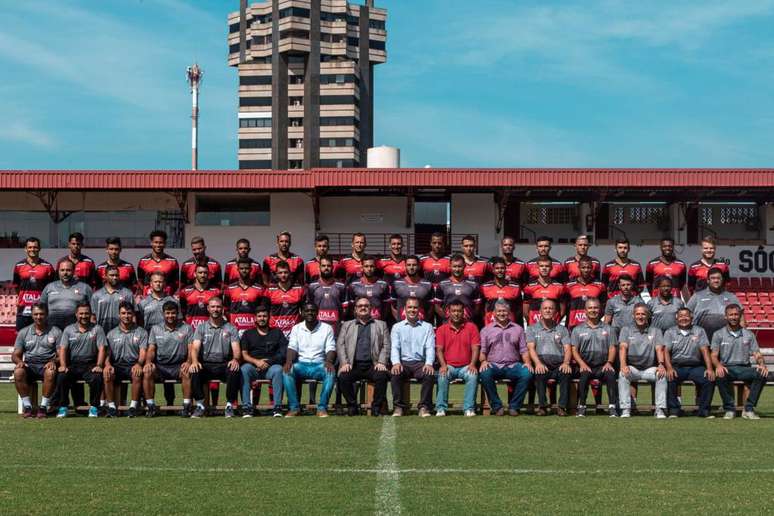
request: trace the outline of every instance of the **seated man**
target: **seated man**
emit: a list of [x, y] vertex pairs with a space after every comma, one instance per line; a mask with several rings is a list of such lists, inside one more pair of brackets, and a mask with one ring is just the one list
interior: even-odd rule
[[678, 417], [682, 411], [677, 395], [678, 384], [687, 380], [692, 381], [696, 386], [698, 397], [698, 416], [706, 418], [715, 418], [709, 414], [715, 385], [715, 376], [711, 361], [707, 336], [703, 328], [693, 324], [692, 312], [689, 308], [685, 307], [677, 311], [677, 325], [664, 333], [665, 359], [668, 379], [667, 400], [670, 418]]
[[655, 416], [660, 419], [667, 418], [665, 413], [666, 407], [667, 383], [664, 355], [664, 346], [662, 332], [654, 326], [650, 325], [650, 311], [645, 303], [639, 303], [633, 307], [633, 325], [625, 326], [620, 330], [619, 344], [620, 371], [618, 380], [620, 399], [621, 417], [630, 417], [631, 406], [630, 391], [631, 383], [641, 380], [648, 381], [655, 384]]
[[107, 345], [105, 334], [101, 327], [91, 322], [92, 314], [89, 302], [83, 301], [76, 308], [75, 312], [76, 322], [65, 327], [62, 333], [58, 347], [59, 363], [57, 381], [57, 390], [60, 394], [59, 407], [57, 418], [63, 418], [68, 416], [69, 393], [72, 386], [77, 380], [84, 380], [90, 387], [90, 405], [88, 416], [94, 418], [98, 417], [98, 408], [103, 385], [103, 368], [105, 364], [107, 353], [106, 349]]
[[189, 370], [188, 349], [193, 337], [193, 328], [179, 319], [179, 306], [174, 300], [167, 300], [161, 307], [164, 322], [152, 326], [149, 331], [148, 338], [148, 344], [143, 372], [143, 387], [145, 396], [148, 403], [147, 417], [154, 417], [159, 413], [154, 401], [153, 405], [149, 401], [154, 400], [156, 383], [172, 380], [181, 382], [184, 401], [180, 416], [185, 417], [191, 416], [191, 382]]
[[[109, 351], [103, 372], [105, 393], [108, 404], [108, 417], [118, 417], [116, 387], [123, 381], [131, 381], [131, 398], [130, 407], [125, 415], [131, 418], [137, 416], [140, 396], [143, 384], [143, 368], [145, 364], [148, 335], [145, 329], [135, 324], [134, 319], [134, 308], [130, 302], [121, 302], [118, 307], [119, 325], [107, 333]], [[146, 400], [149, 408], [155, 408], [155, 403], [152, 398]]]
[[[539, 404], [536, 415], [546, 415], [548, 404], [546, 393], [548, 380], [553, 378], [559, 385], [559, 396], [556, 416], [567, 416], [570, 383], [572, 372], [571, 364], [572, 352], [570, 335], [565, 326], [556, 323], [556, 314], [558, 310], [556, 301], [549, 299], [544, 299], [540, 305], [541, 319], [527, 328], [526, 337], [526, 344], [531, 360], [534, 365], [534, 378]], [[585, 308], [583, 317], [585, 321]]]
[[616, 357], [616, 342], [615, 331], [607, 324], [601, 320], [600, 300], [593, 298], [587, 300], [585, 305], [586, 315], [586, 321], [573, 329], [571, 340], [573, 357], [579, 368], [578, 403], [576, 417], [584, 417], [586, 410], [586, 401], [589, 383], [593, 379], [603, 380], [607, 387], [608, 403], [608, 412], [610, 417], [617, 417], [616, 405], [618, 397], [614, 364]]
[[285, 417], [294, 417], [300, 415], [300, 405], [296, 388], [296, 381], [311, 379], [323, 382], [322, 390], [317, 406], [317, 417], [328, 417], [328, 404], [335, 382], [335, 375], [336, 345], [331, 325], [319, 321], [318, 316], [319, 308], [312, 302], [306, 301], [303, 306], [302, 313], [303, 321], [293, 326], [290, 334], [286, 360], [284, 367], [284, 387], [287, 394], [289, 410]]
[[353, 302], [356, 319], [343, 323], [337, 339], [337, 355], [339, 362], [339, 386], [348, 406], [349, 415], [357, 415], [359, 411], [356, 399], [354, 382], [358, 380], [367, 380], [374, 383], [374, 392], [371, 409], [372, 416], [380, 416], [382, 407], [386, 401], [386, 393], [388, 378], [388, 368], [390, 349], [390, 339], [389, 330], [385, 321], [373, 319], [370, 300], [366, 297], [360, 297]]
[[[742, 381], [750, 386], [750, 392], [744, 404], [742, 419], [761, 419], [754, 411], [762, 390], [766, 383], [768, 372], [763, 356], [760, 351], [755, 335], [740, 324], [743, 312], [741, 306], [734, 304], [726, 305], [725, 312], [727, 325], [714, 333], [711, 345], [711, 357], [715, 369], [718, 387], [723, 401], [724, 419], [734, 419], [736, 409], [732, 386], [732, 381]], [[756, 365], [752, 366], [750, 360], [751, 354], [756, 361]]]
[[16, 366], [14, 372], [14, 379], [17, 391], [22, 401], [23, 417], [32, 418], [32, 402], [30, 398], [30, 385], [37, 381], [43, 382], [41, 403], [37, 411], [36, 417], [40, 419], [47, 417], [47, 412], [55, 386], [57, 367], [57, 345], [60, 340], [62, 332], [57, 327], [47, 325], [47, 306], [39, 303], [31, 306], [32, 324], [21, 329], [16, 337], [12, 359]]
[[[496, 380], [506, 378], [513, 382], [514, 392], [509, 402], [509, 415], [518, 416], [532, 376], [531, 360], [522, 327], [511, 320], [512, 308], [508, 300], [499, 298], [494, 304], [494, 321], [483, 328], [480, 334], [481, 345], [480, 352], [481, 362], [479, 376], [490, 403], [491, 415], [505, 415], [502, 402], [497, 392]], [[502, 264], [498, 262], [496, 268], [501, 268]]]
[[403, 383], [410, 378], [416, 378], [421, 384], [419, 407], [419, 417], [431, 417], [432, 403], [432, 391], [435, 381], [435, 371], [433, 366], [435, 359], [435, 335], [432, 325], [425, 321], [420, 320], [419, 313], [420, 301], [416, 298], [408, 298], [405, 305], [405, 319], [395, 324], [391, 331], [391, 385], [393, 397], [393, 417], [403, 416], [409, 407], [403, 396]]
[[267, 302], [259, 302], [255, 309], [254, 327], [244, 331], [240, 339], [241, 354], [243, 363], [241, 367], [242, 381], [242, 401], [243, 407], [242, 414], [245, 419], [254, 416], [254, 403], [252, 399], [252, 382], [261, 379], [267, 379], [271, 381], [274, 405], [273, 410], [273, 417], [282, 417], [281, 404], [283, 393], [283, 369], [288, 341], [281, 330], [269, 326], [270, 308]]
[[239, 335], [235, 327], [226, 321], [223, 314], [223, 303], [220, 297], [214, 297], [208, 300], [207, 308], [209, 315], [209, 319], [199, 324], [195, 330], [193, 340], [189, 351], [191, 383], [196, 406], [191, 418], [203, 418], [205, 414], [204, 399], [204, 386], [215, 379], [226, 383], [227, 402], [224, 414], [226, 418], [232, 418], [237, 405], [241, 381], [240, 362], [241, 350], [239, 346]]
[[436, 416], [445, 416], [448, 405], [448, 393], [450, 380], [459, 379], [464, 380], [465, 386], [463, 408], [465, 417], [472, 417], [476, 415], [476, 397], [478, 382], [478, 361], [480, 346], [480, 337], [479, 332], [475, 324], [465, 320], [465, 306], [461, 300], [455, 299], [446, 306], [450, 319], [436, 330], [436, 353], [440, 366], [438, 380], [438, 388], [436, 406]]

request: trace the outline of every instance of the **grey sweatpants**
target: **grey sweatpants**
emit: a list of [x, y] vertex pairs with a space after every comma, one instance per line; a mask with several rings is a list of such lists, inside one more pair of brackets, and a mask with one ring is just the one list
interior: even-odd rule
[[657, 378], [657, 367], [652, 367], [642, 370], [629, 365], [630, 374], [628, 378], [619, 372], [618, 384], [619, 388], [619, 401], [621, 410], [630, 409], [631, 404], [629, 392], [631, 383], [639, 381], [647, 381], [655, 384], [655, 402], [656, 408], [665, 410], [667, 406], [666, 400], [667, 392], [667, 377]]

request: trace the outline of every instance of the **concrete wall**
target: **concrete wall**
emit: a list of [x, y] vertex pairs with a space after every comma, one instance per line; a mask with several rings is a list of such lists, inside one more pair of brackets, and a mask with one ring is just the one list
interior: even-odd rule
[[451, 194], [451, 233], [456, 234], [465, 234], [470, 233], [479, 235], [479, 254], [489, 256], [497, 253], [501, 232], [497, 233], [495, 229], [497, 218], [497, 206], [494, 199], [494, 194], [469, 193]]

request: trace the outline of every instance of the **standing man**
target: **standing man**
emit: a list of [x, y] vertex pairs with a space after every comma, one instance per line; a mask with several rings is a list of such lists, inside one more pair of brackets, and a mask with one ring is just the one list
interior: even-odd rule
[[724, 283], [727, 283], [730, 277], [728, 264], [722, 259], [716, 258], [716, 243], [714, 237], [710, 236], [705, 236], [702, 240], [701, 244], [702, 248], [702, 257], [697, 261], [690, 265], [687, 274], [687, 291], [684, 292], [684, 296], [687, 300], [697, 291], [706, 289], [709, 270], [713, 268], [719, 268], [723, 273]]
[[618, 335], [623, 327], [634, 325], [633, 312], [634, 307], [638, 304], [645, 304], [641, 297], [635, 293], [632, 278], [626, 275], [621, 275], [618, 279], [618, 285], [621, 292], [607, 301], [604, 312], [605, 314], [604, 319], [605, 323], [611, 325]]
[[35, 237], [29, 237], [25, 242], [25, 248], [26, 258], [14, 264], [12, 285], [17, 294], [17, 304], [16, 327], [17, 332], [33, 323], [32, 307], [40, 302], [41, 293], [47, 284], [55, 280], [56, 272], [50, 263], [40, 258], [40, 240]]
[[241, 336], [247, 330], [255, 327], [255, 315], [257, 306], [265, 300], [267, 291], [261, 286], [252, 281], [253, 269], [253, 262], [246, 258], [238, 260], [237, 265], [239, 276], [238, 280], [227, 287], [224, 293], [224, 304], [227, 308], [229, 322], [235, 327]]
[[209, 300], [216, 298], [220, 298], [222, 294], [220, 288], [212, 285], [209, 279], [210, 270], [207, 265], [201, 264], [196, 266], [196, 277], [193, 285], [182, 287], [177, 296], [179, 301], [181, 311], [185, 318], [186, 322], [196, 329], [198, 325], [210, 318], [208, 306]]
[[430, 244], [431, 249], [429, 254], [421, 257], [420, 262], [420, 267], [423, 275], [426, 280], [431, 282], [434, 288], [442, 281], [448, 278], [451, 274], [449, 257], [445, 255], [446, 249], [445, 237], [443, 233], [436, 232], [431, 235]]
[[480, 289], [484, 304], [484, 325], [492, 323], [495, 318], [495, 306], [497, 302], [502, 301], [506, 303], [509, 307], [509, 319], [521, 325], [523, 320], [522, 311], [523, 306], [521, 288], [518, 283], [508, 280], [507, 271], [507, 266], [504, 259], [499, 257], [495, 257], [490, 260], [490, 267], [492, 272], [493, 280], [483, 284]]
[[382, 407], [386, 402], [386, 392], [389, 375], [388, 365], [390, 358], [390, 333], [385, 321], [374, 319], [371, 315], [371, 306], [368, 298], [362, 297], [355, 300], [355, 319], [343, 322], [337, 341], [337, 355], [339, 363], [339, 386], [348, 406], [348, 415], [353, 416], [359, 413], [355, 391], [355, 382], [359, 380], [367, 380], [374, 383], [374, 392], [371, 410], [372, 416], [380, 416]]
[[412, 378], [418, 380], [421, 385], [419, 408], [419, 417], [430, 417], [432, 408], [432, 390], [435, 383], [435, 371], [433, 366], [435, 359], [435, 335], [432, 325], [419, 319], [419, 301], [413, 298], [406, 300], [405, 308], [406, 318], [393, 326], [391, 333], [391, 344], [390, 353], [392, 366], [391, 373], [391, 385], [393, 397], [393, 417], [403, 416], [410, 407], [403, 396], [403, 383]]
[[677, 326], [666, 331], [664, 335], [665, 352], [664, 356], [666, 364], [668, 384], [667, 395], [667, 402], [669, 410], [669, 417], [679, 417], [682, 411], [677, 395], [677, 388], [680, 382], [691, 381], [695, 384], [698, 397], [698, 416], [706, 418], [715, 418], [709, 413], [715, 386], [715, 375], [711, 360], [706, 332], [700, 326], [692, 324], [693, 315], [690, 309], [686, 307], [677, 311]]
[[454, 300], [448, 305], [449, 320], [436, 330], [436, 353], [440, 366], [438, 380], [438, 389], [436, 405], [436, 416], [445, 416], [448, 405], [448, 398], [449, 382], [456, 379], [464, 380], [465, 386], [463, 408], [465, 417], [475, 417], [476, 396], [478, 381], [478, 362], [480, 346], [480, 337], [479, 332], [475, 324], [465, 320], [463, 303], [459, 300]]
[[536, 238], [536, 248], [537, 256], [526, 263], [527, 276], [529, 282], [535, 282], [539, 276], [539, 262], [543, 259], [548, 259], [550, 263], [548, 278], [561, 283], [565, 280], [565, 269], [561, 262], [551, 257], [550, 254], [552, 246], [552, 238], [545, 236], [541, 236]]
[[464, 273], [465, 263], [462, 255], [456, 254], [451, 259], [451, 275], [449, 279], [440, 282], [436, 290], [434, 301], [437, 321], [441, 322], [448, 318], [448, 308], [453, 300], [459, 300], [463, 303], [465, 310], [465, 316], [467, 320], [477, 320], [480, 314], [482, 301], [479, 287], [476, 282], [465, 278]]
[[348, 286], [348, 299], [356, 299], [360, 297], [367, 297], [371, 303], [372, 316], [376, 319], [385, 320], [390, 311], [390, 307], [392, 303], [392, 298], [390, 294], [390, 288], [386, 281], [378, 279], [376, 275], [376, 261], [374, 257], [370, 256], [364, 256], [361, 261], [362, 267], [362, 276], [350, 282]]
[[334, 278], [334, 262], [329, 256], [321, 256], [319, 260], [319, 277], [307, 285], [306, 292], [306, 298], [318, 306], [318, 320], [330, 324], [334, 330], [334, 335], [338, 334], [339, 328], [344, 315], [349, 305], [346, 286]]
[[630, 417], [631, 407], [630, 389], [632, 382], [644, 380], [655, 384], [655, 417], [661, 419], [666, 418], [667, 398], [667, 373], [665, 365], [663, 335], [659, 329], [649, 324], [650, 314], [648, 307], [643, 303], [638, 303], [633, 310], [633, 324], [623, 327], [620, 332], [619, 343], [620, 372], [618, 382], [618, 390], [620, 394], [621, 417], [626, 418]]
[[673, 296], [673, 285], [672, 278], [665, 276], [659, 276], [654, 282], [658, 291], [658, 295], [651, 298], [648, 305], [651, 315], [651, 325], [659, 329], [663, 334], [667, 330], [677, 325], [676, 315], [678, 310], [684, 306], [683, 302], [679, 297]]
[[[727, 325], [713, 334], [711, 346], [711, 358], [715, 369], [718, 387], [720, 393], [723, 400], [724, 419], [734, 419], [736, 407], [731, 382], [741, 381], [750, 387], [749, 394], [744, 404], [742, 419], [760, 419], [754, 410], [767, 379], [768, 373], [764, 358], [759, 348], [755, 335], [740, 324], [743, 311], [739, 304], [729, 304], [725, 309]], [[757, 363], [753, 366], [750, 360], [751, 355]]]
[[430, 281], [423, 279], [420, 273], [420, 259], [416, 256], [412, 255], [405, 258], [406, 273], [404, 277], [395, 281], [392, 285], [392, 293], [394, 301], [391, 305], [392, 313], [394, 321], [399, 321], [405, 318], [405, 307], [406, 301], [410, 298], [415, 298], [419, 300], [419, 317], [423, 320], [430, 320], [432, 316], [431, 308], [433, 303], [434, 291], [433, 287]]
[[237, 330], [223, 317], [223, 303], [219, 297], [212, 297], [208, 302], [209, 319], [196, 327], [189, 353], [191, 382], [196, 407], [192, 415], [193, 419], [205, 416], [204, 399], [204, 388], [210, 381], [217, 380], [226, 384], [227, 402], [224, 414], [226, 418], [234, 417], [234, 409], [237, 405], [240, 387], [241, 375], [239, 359], [241, 355], [240, 340]]
[[139, 301], [137, 306], [138, 322], [141, 325], [148, 331], [154, 326], [158, 325], [163, 323], [165, 319], [163, 307], [167, 302], [172, 302], [178, 307], [178, 301], [173, 297], [166, 294], [165, 275], [159, 271], [155, 271], [150, 277], [148, 294]]
[[566, 313], [566, 290], [564, 285], [555, 280], [550, 277], [552, 266], [551, 258], [543, 256], [536, 259], [535, 263], [539, 272], [537, 278], [526, 286], [523, 291], [523, 313], [527, 315], [527, 325], [531, 325], [540, 319], [540, 305], [543, 299], [550, 299], [555, 301], [559, 308], [557, 315], [557, 323], [563, 319]]
[[149, 235], [151, 253], [144, 256], [138, 261], [137, 272], [139, 288], [143, 296], [148, 293], [151, 274], [158, 271], [164, 275], [166, 288], [165, 293], [171, 295], [178, 291], [180, 276], [178, 261], [173, 257], [165, 253], [167, 238], [166, 232], [159, 230], [154, 230]]
[[[105, 396], [108, 401], [108, 417], [118, 417], [116, 385], [124, 381], [131, 381], [131, 398], [130, 407], [127, 412], [127, 417], [136, 417], [138, 413], [139, 398], [143, 388], [143, 371], [146, 361], [146, 352], [148, 345], [148, 334], [146, 330], [134, 323], [134, 308], [130, 302], [122, 302], [119, 306], [119, 325], [107, 333], [108, 352], [103, 372], [104, 380]], [[155, 401], [152, 397], [146, 400], [149, 411], [156, 412]]]
[[403, 254], [403, 237], [399, 234], [393, 234], [389, 237], [390, 253], [389, 257], [377, 260], [377, 269], [381, 277], [391, 286], [397, 280], [405, 276], [406, 272], [405, 256]]
[[291, 278], [290, 267], [286, 262], [278, 262], [275, 267], [275, 274], [277, 278], [277, 285], [268, 287], [266, 296], [270, 304], [270, 326], [278, 328], [288, 337], [294, 325], [301, 320], [300, 312], [306, 298], [304, 286], [292, 284]]
[[616, 339], [614, 330], [601, 319], [601, 306], [599, 300], [589, 298], [586, 302], [586, 321], [574, 328], [571, 336], [572, 352], [573, 357], [579, 368], [578, 403], [576, 417], [585, 417], [588, 388], [590, 380], [595, 379], [601, 380], [606, 384], [609, 404], [608, 411], [610, 417], [617, 417], [616, 406], [618, 402], [618, 397], [614, 364], [616, 359]]
[[133, 305], [134, 296], [130, 290], [122, 286], [120, 282], [120, 271], [117, 265], [110, 265], [105, 268], [105, 281], [104, 286], [95, 292], [90, 300], [94, 322], [102, 327], [106, 334], [119, 325], [120, 314], [119, 313], [119, 308], [121, 304], [126, 303]]
[[677, 259], [674, 253], [674, 239], [667, 237], [661, 240], [660, 245], [661, 255], [648, 263], [646, 269], [646, 282], [652, 297], [658, 294], [655, 285], [655, 278], [658, 276], [667, 276], [673, 278], [673, 296], [680, 297], [686, 283], [687, 265], [681, 260]]
[[[506, 267], [505, 274], [505, 278], [507, 282], [515, 283], [521, 287], [528, 282], [525, 262], [518, 258], [514, 255], [515, 245], [515, 239], [510, 236], [504, 236], [501, 241], [500, 250], [500, 257], [504, 262]], [[492, 257], [489, 263], [489, 271], [492, 276], [494, 272], [493, 268], [496, 257]]]
[[464, 267], [463, 274], [466, 279], [474, 282], [479, 286], [484, 283], [488, 273], [488, 264], [486, 259], [477, 255], [476, 250], [477, 243], [475, 237], [471, 235], [465, 235], [461, 241], [462, 254], [464, 261]]
[[12, 358], [15, 365], [14, 374], [14, 379], [17, 392], [22, 401], [24, 418], [32, 418], [32, 403], [30, 397], [30, 385], [37, 381], [43, 381], [41, 403], [38, 409], [36, 417], [42, 419], [47, 417], [47, 412], [54, 392], [57, 370], [57, 345], [61, 338], [61, 331], [57, 327], [49, 325], [47, 321], [47, 307], [43, 304], [34, 304], [31, 310], [33, 323], [23, 328], [17, 333]]
[[579, 267], [581, 258], [587, 258], [591, 261], [592, 267], [591, 276], [593, 280], [599, 280], [601, 267], [598, 259], [588, 256], [588, 251], [590, 246], [588, 236], [584, 235], [579, 235], [575, 241], [575, 255], [566, 259], [563, 264], [565, 271], [567, 280], [571, 281], [576, 279], [581, 275]]
[[546, 394], [548, 380], [553, 380], [559, 384], [559, 396], [556, 416], [567, 416], [570, 382], [572, 374], [572, 369], [570, 365], [572, 358], [571, 338], [566, 327], [556, 323], [557, 304], [554, 300], [546, 299], [540, 303], [540, 320], [527, 328], [526, 337], [526, 344], [534, 369], [534, 377], [538, 399], [539, 408], [536, 412], [537, 415], [547, 415], [548, 401]]
[[250, 257], [251, 245], [249, 240], [242, 238], [236, 241], [236, 257], [228, 261], [225, 266], [224, 271], [225, 284], [229, 285], [238, 281], [240, 277], [238, 266], [239, 260], [247, 260], [250, 264], [249, 284], [256, 284], [260, 285], [262, 282], [262, 268], [260, 263]]
[[92, 295], [91, 287], [73, 277], [75, 265], [69, 260], [62, 260], [57, 265], [59, 280], [47, 284], [40, 296], [40, 303], [46, 304], [48, 309], [48, 318], [49, 324], [63, 329], [76, 321], [76, 309], [81, 304], [90, 302]]
[[504, 415], [504, 409], [497, 391], [496, 381], [500, 379], [507, 379], [511, 381], [515, 391], [509, 401], [508, 413], [512, 416], [518, 416], [532, 376], [532, 371], [531, 361], [522, 327], [511, 320], [510, 315], [511, 308], [508, 302], [504, 300], [497, 300], [494, 306], [494, 320], [482, 329], [480, 335], [481, 344], [479, 378], [490, 402], [491, 413], [495, 415]]
[[284, 388], [287, 393], [289, 411], [285, 417], [294, 417], [300, 415], [300, 406], [295, 382], [310, 379], [322, 382], [323, 386], [317, 408], [317, 417], [328, 417], [328, 404], [335, 382], [336, 344], [331, 326], [318, 320], [318, 307], [310, 301], [306, 301], [303, 306], [303, 321], [293, 326], [290, 335], [286, 360], [284, 367]]
[[585, 321], [585, 301], [592, 298], [599, 299], [603, 307], [607, 300], [607, 296], [606, 289], [603, 283], [594, 279], [593, 272], [594, 263], [593, 259], [587, 256], [581, 256], [577, 261], [578, 276], [572, 281], [565, 285], [569, 313], [566, 325], [570, 331], [577, 325]]
[[[192, 342], [194, 331], [192, 327], [179, 319], [178, 306], [173, 300], [162, 303], [163, 322], [152, 326], [149, 332], [145, 364], [143, 371], [144, 394], [147, 399], [154, 399], [156, 382], [169, 380], [180, 381], [184, 398], [183, 405], [180, 415], [185, 418], [191, 416], [191, 386], [189, 352], [189, 346]], [[151, 408], [149, 403], [147, 417], [154, 417], [157, 413], [157, 407]], [[168, 404], [172, 405], [174, 401], [174, 395], [170, 396], [165, 392]]]
[[106, 274], [108, 266], [114, 266], [118, 268], [119, 274], [119, 285], [124, 288], [131, 289], [135, 288], [137, 282], [137, 278], [134, 266], [120, 257], [122, 246], [120, 238], [116, 237], [110, 237], [106, 239], [106, 248], [107, 260], [98, 265], [96, 269], [96, 273], [97, 287], [103, 287], [106, 281]]
[[[708, 274], [708, 288], [696, 292], [686, 305], [692, 312], [694, 317], [694, 323], [704, 329], [708, 339], [712, 339], [713, 333], [726, 325], [725, 308], [731, 304], [742, 305], [733, 293], [727, 291], [725, 287], [723, 271], [717, 268], [712, 268]], [[746, 325], [742, 314], [741, 325]]]
[[366, 238], [365, 234], [359, 232], [353, 234], [351, 245], [352, 251], [351, 255], [343, 258], [340, 263], [347, 284], [362, 277], [362, 261], [365, 256], [366, 242]]
[[304, 263], [303, 259], [290, 251], [292, 243], [290, 233], [286, 231], [277, 234], [277, 252], [266, 256], [263, 261], [263, 274], [264, 286], [276, 285], [278, 281], [276, 270], [277, 265], [281, 262], [287, 263], [289, 270], [291, 283], [295, 285], [304, 285]]
[[68, 240], [68, 255], [60, 259], [60, 262], [66, 260], [71, 262], [74, 267], [73, 277], [76, 281], [80, 281], [92, 287], [96, 285], [96, 269], [94, 261], [90, 257], [83, 255], [81, 251], [84, 243], [84, 235], [78, 232], [69, 235]]
[[[307, 262], [305, 268], [306, 283], [311, 283], [320, 278], [320, 272], [319, 264], [322, 257], [329, 257], [329, 246], [330, 248], [329, 236], [320, 234], [315, 237], [315, 257]], [[343, 276], [343, 272], [338, 261], [331, 259], [333, 264], [333, 277], [344, 280]]]
[[182, 287], [191, 286], [197, 281], [197, 269], [201, 266], [205, 267], [208, 271], [208, 275], [210, 284], [217, 288], [221, 288], [223, 283], [223, 278], [221, 270], [221, 265], [215, 260], [206, 255], [206, 245], [204, 239], [199, 236], [194, 236], [190, 242], [192, 257], [183, 262], [180, 272], [181, 283]]
[[633, 280], [636, 292], [641, 292], [645, 284], [642, 266], [636, 261], [629, 259], [630, 245], [628, 239], [618, 239], [615, 244], [616, 258], [606, 263], [602, 269], [601, 280], [606, 286], [608, 298], [611, 298], [620, 293], [618, 286], [618, 279], [621, 275], [626, 274], [630, 276]]
[[280, 329], [269, 327], [269, 308], [267, 304], [261, 303], [255, 307], [254, 327], [245, 331], [240, 338], [240, 344], [242, 360], [241, 372], [242, 378], [242, 391], [243, 417], [248, 418], [254, 416], [254, 404], [251, 400], [252, 382], [261, 379], [266, 379], [271, 381], [274, 402], [273, 417], [282, 417], [281, 405], [283, 392], [283, 369], [288, 341]]
[[60, 396], [57, 418], [68, 417], [69, 392], [74, 382], [78, 380], [83, 380], [89, 385], [90, 405], [88, 416], [94, 418], [98, 417], [98, 408], [103, 386], [103, 369], [107, 356], [107, 342], [104, 332], [101, 327], [91, 322], [92, 317], [90, 305], [86, 302], [81, 302], [75, 310], [76, 322], [64, 328], [58, 347], [58, 353], [59, 363], [56, 389]]

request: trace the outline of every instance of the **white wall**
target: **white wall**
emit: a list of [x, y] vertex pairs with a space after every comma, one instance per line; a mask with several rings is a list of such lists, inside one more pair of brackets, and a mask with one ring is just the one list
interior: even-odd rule
[[501, 236], [495, 230], [497, 218], [497, 205], [494, 199], [494, 194], [488, 193], [478, 193], [468, 194], [451, 194], [451, 233], [456, 234], [479, 234], [479, 254], [486, 256], [496, 254], [498, 249]]

